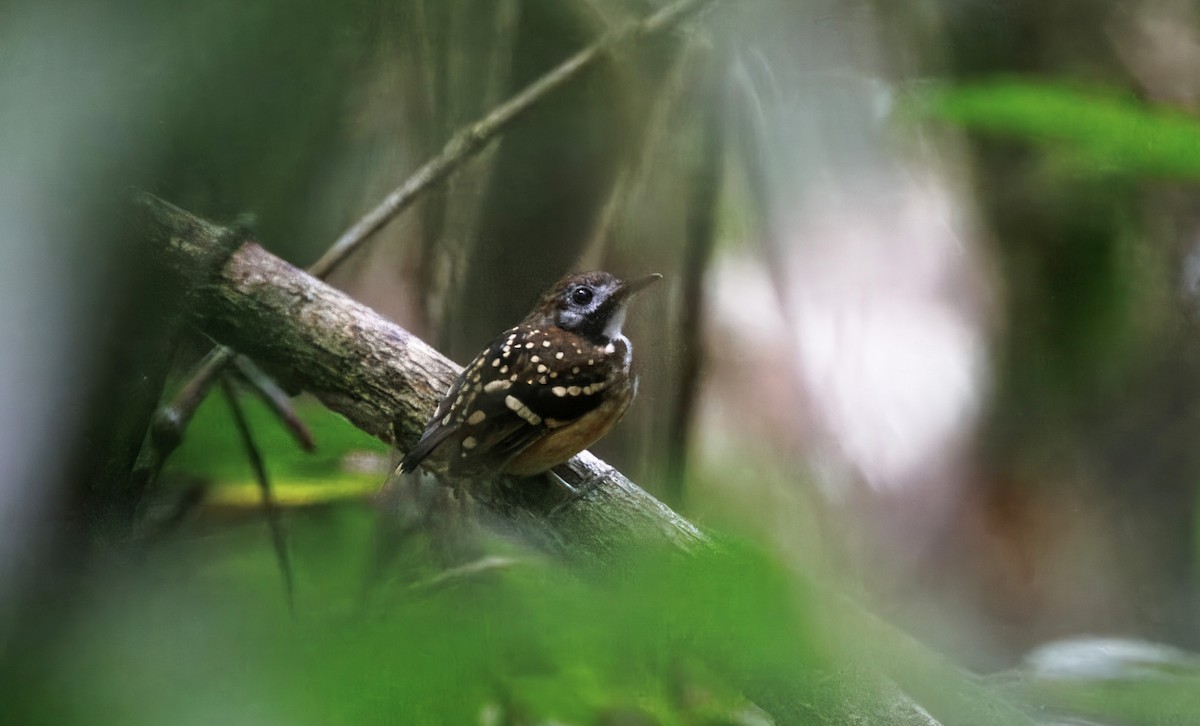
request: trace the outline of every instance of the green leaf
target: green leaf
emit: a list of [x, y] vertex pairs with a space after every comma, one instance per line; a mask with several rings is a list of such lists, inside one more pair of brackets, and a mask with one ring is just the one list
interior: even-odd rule
[[918, 104], [922, 115], [930, 115], [976, 131], [1025, 139], [1035, 144], [1067, 152], [1093, 172], [1122, 173], [1190, 179], [1200, 178], [1200, 121], [1178, 109], [1150, 105], [1112, 90], [1085, 91], [1060, 84], [1000, 79], [971, 85], [946, 88], [923, 94]]

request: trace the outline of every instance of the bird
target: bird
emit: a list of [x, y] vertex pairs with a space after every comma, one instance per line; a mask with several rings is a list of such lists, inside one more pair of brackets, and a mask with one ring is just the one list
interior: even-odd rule
[[631, 373], [632, 345], [621, 329], [632, 297], [663, 277], [657, 273], [626, 281], [602, 271], [568, 274], [548, 289], [523, 321], [495, 337], [464, 369], [444, 394], [415, 446], [403, 457], [398, 471], [411, 472], [432, 456], [441, 459], [451, 476], [476, 476], [489, 473], [528, 477], [547, 473], [570, 492], [575, 490], [551, 470], [599, 440], [623, 417], [636, 393], [636, 379]]

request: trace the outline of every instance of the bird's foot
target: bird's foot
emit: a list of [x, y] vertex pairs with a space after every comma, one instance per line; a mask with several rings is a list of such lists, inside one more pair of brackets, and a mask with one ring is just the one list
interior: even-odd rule
[[546, 474], [550, 481], [562, 489], [573, 498], [577, 498], [582, 494], [578, 489], [570, 484], [552, 469], [548, 469]]

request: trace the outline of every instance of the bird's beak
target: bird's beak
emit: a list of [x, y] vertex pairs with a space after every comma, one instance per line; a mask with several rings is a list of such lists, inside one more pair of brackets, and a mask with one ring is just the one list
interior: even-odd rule
[[613, 297], [622, 302], [654, 283], [662, 279], [662, 275], [658, 273], [654, 273], [643, 277], [623, 282], [615, 292]]

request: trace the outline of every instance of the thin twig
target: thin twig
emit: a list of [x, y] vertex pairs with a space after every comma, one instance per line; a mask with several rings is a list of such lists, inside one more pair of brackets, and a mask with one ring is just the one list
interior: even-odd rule
[[525, 564], [526, 560], [496, 555], [492, 555], [445, 570], [432, 577], [412, 584], [409, 589], [416, 591], [433, 591], [481, 575], [497, 571], [506, 570], [517, 565]]
[[228, 377], [221, 377], [222, 389], [228, 402], [239, 434], [255, 474], [262, 496], [262, 504], [284, 585], [289, 611], [294, 617], [295, 612], [294, 597], [294, 579], [280, 512], [272, 497], [269, 478], [263, 461], [232, 383]]
[[579, 75], [619, 44], [632, 38], [650, 36], [671, 28], [714, 0], [679, 0], [639, 22], [630, 23], [609, 31], [593, 44], [583, 49], [494, 109], [478, 121], [456, 132], [438, 155], [428, 161], [343, 234], [326, 253], [308, 268], [310, 274], [323, 279], [372, 235], [409, 206], [425, 191], [444, 179], [469, 158], [483, 148], [511, 123], [550, 94]]
[[233, 364], [242, 378], [272, 410], [299, 443], [304, 451], [311, 452], [315, 449], [315, 442], [308, 428], [296, 413], [289, 394], [280, 387], [269, 375], [264, 372], [251, 360], [245, 356], [238, 355], [233, 358]]
[[670, 413], [667, 430], [667, 470], [666, 483], [669, 501], [678, 506], [686, 496], [685, 481], [688, 446], [697, 400], [704, 350], [702, 343], [705, 294], [704, 279], [711, 262], [716, 241], [718, 206], [724, 169], [726, 133], [722, 117], [723, 104], [716, 103], [723, 81], [716, 53], [708, 53], [700, 67], [699, 77], [693, 81], [691, 103], [701, 108], [700, 129], [702, 154], [690, 176], [691, 186], [686, 215], [686, 245], [683, 261], [682, 321], [680, 327], [681, 350], [679, 355], [678, 396]]
[[202, 360], [184, 385], [169, 403], [159, 409], [152, 424], [152, 439], [159, 458], [164, 461], [182, 441], [182, 432], [186, 429], [198, 407], [233, 355], [232, 351], [224, 346], [215, 346]]
[[[295, 412], [288, 395], [268, 376], [250, 361], [224, 346], [216, 346], [208, 353], [170, 403], [160, 407], [152, 424], [153, 446], [158, 450], [152, 454], [157, 463], [155, 469], [159, 468], [182, 441], [183, 433], [210, 389], [232, 360], [246, 382], [273, 410], [304, 451], [311, 452], [315, 447], [314, 438], [306, 425]], [[156, 470], [151, 479], [158, 477]]]
[[654, 100], [637, 146], [629, 150], [629, 162], [622, 167], [601, 210], [584, 252], [580, 257], [581, 266], [605, 269], [609, 266], [610, 240], [620, 218], [629, 214], [628, 208], [639, 192], [648, 183], [647, 179], [657, 168], [663, 143], [675, 130], [672, 125], [682, 96], [687, 89], [689, 72], [695, 64], [696, 44], [690, 43], [683, 51], [677, 55], [663, 79], [653, 90]]
[[[436, 339], [444, 342], [446, 330], [451, 326], [455, 312], [450, 302], [461, 288], [464, 264], [453, 264], [452, 260], [469, 258], [480, 237], [479, 230], [497, 164], [498, 146], [493, 143], [481, 151], [462, 169], [447, 180], [447, 188], [440, 204], [429, 206], [439, 216], [435, 223], [428, 225], [422, 240], [419, 266], [421, 317], [438, 334]], [[497, 0], [491, 23], [491, 49], [485, 56], [475, 56], [474, 67], [461, 69], [465, 57], [460, 48], [455, 53], [455, 36], [451, 37], [446, 63], [449, 68], [459, 68], [461, 73], [478, 73], [478, 57], [485, 57], [487, 71], [484, 75], [481, 92], [473, 91], [470, 99], [478, 99], [478, 104], [469, 106], [471, 113], [493, 108], [502, 101], [509, 90], [521, 9], [521, 0]], [[458, 33], [478, 22], [476, 18], [459, 23]], [[466, 103], [460, 90], [455, 96], [457, 107]]]

